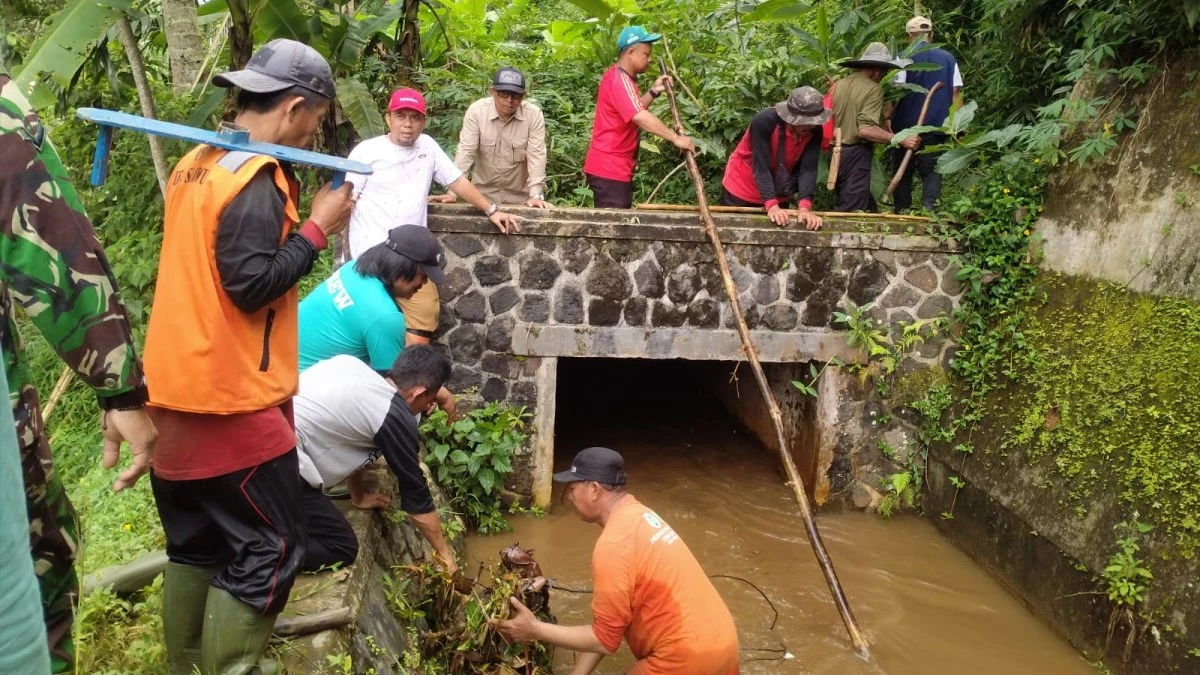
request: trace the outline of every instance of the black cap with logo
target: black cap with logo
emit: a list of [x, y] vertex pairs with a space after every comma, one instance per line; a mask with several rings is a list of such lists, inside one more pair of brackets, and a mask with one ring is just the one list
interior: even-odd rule
[[398, 226], [390, 230], [385, 244], [392, 250], [416, 262], [423, 268], [430, 280], [439, 285], [446, 283], [446, 277], [440, 266], [442, 259], [442, 250], [435, 237], [426, 227], [411, 224]]
[[299, 86], [331, 99], [335, 96], [335, 86], [331, 68], [324, 58], [312, 47], [296, 41], [285, 39], [274, 39], [255, 52], [243, 70], [233, 71], [213, 76], [212, 83], [220, 87], [235, 87], [254, 93], [272, 93], [282, 91], [293, 86]]
[[603, 447], [590, 447], [579, 452], [573, 459], [569, 470], [554, 474], [553, 478], [554, 482], [567, 483], [582, 481], [593, 481], [609, 485], [624, 485], [627, 481], [623, 459], [619, 453], [611, 449]]
[[526, 81], [522, 72], [514, 68], [508, 67], [504, 67], [495, 72], [493, 79], [493, 88], [499, 91], [505, 91], [513, 93], [522, 94], [526, 94]]

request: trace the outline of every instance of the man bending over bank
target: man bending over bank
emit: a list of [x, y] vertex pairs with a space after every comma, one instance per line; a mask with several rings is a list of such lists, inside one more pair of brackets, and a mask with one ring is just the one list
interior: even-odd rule
[[516, 611], [514, 618], [493, 624], [505, 639], [514, 642], [542, 641], [582, 653], [571, 674], [590, 674], [604, 656], [617, 652], [623, 637], [638, 661], [628, 672], [637, 675], [725, 675], [738, 672], [738, 640], [731, 614], [701, 566], [674, 530], [627, 491], [622, 455], [608, 448], [592, 447], [577, 453], [569, 470], [555, 474], [553, 480], [567, 484], [565, 495], [583, 521], [602, 525], [603, 531], [594, 547], [592, 562], [594, 582], [593, 623], [589, 626], [563, 626], [542, 622], [514, 597], [511, 601]]
[[435, 347], [415, 344], [402, 352], [384, 378], [354, 356], [342, 355], [317, 363], [300, 374], [300, 392], [294, 400], [299, 471], [302, 479], [303, 507], [308, 519], [308, 547], [303, 568], [307, 571], [355, 561], [359, 544], [347, 520], [322, 492], [324, 487], [346, 481], [353, 505], [361, 509], [387, 509], [392, 500], [385, 494], [367, 492], [360, 473], [382, 455], [399, 483], [401, 508], [406, 511], [451, 575], [457, 568], [454, 556], [446, 540], [419, 459], [420, 444], [416, 414], [429, 406], [450, 376], [450, 363]]

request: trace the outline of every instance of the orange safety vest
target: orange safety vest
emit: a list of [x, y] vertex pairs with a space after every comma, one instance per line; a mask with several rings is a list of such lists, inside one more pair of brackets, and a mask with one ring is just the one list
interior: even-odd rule
[[284, 222], [279, 223], [281, 245], [299, 220], [297, 209], [299, 186], [289, 178], [275, 158], [199, 145], [181, 159], [170, 176], [166, 197], [163, 244], [153, 306], [144, 351], [144, 364], [151, 405], [185, 412], [227, 414], [259, 411], [283, 403], [298, 391], [298, 292], [295, 286], [267, 306], [249, 314], [237, 308], [223, 288], [216, 261], [216, 240], [220, 216], [226, 207], [264, 166], [273, 166], [275, 184], [287, 198]]

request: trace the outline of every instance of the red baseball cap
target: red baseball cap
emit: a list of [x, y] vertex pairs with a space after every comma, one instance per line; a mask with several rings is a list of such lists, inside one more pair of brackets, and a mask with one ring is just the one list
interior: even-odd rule
[[415, 110], [423, 115], [426, 114], [426, 105], [425, 100], [421, 92], [411, 88], [403, 88], [395, 90], [390, 99], [388, 110], [393, 111], [408, 109]]

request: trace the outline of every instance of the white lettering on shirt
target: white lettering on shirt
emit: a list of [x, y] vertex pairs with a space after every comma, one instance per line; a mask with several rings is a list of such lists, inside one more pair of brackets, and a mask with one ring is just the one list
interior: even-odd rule
[[333, 274], [327, 282], [326, 287], [328, 291], [333, 297], [333, 302], [336, 308], [340, 311], [344, 310], [354, 304], [352, 299], [346, 290], [340, 276], [341, 267], [333, 273]]

